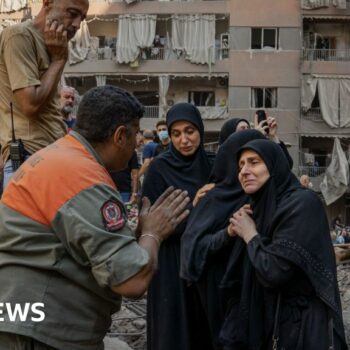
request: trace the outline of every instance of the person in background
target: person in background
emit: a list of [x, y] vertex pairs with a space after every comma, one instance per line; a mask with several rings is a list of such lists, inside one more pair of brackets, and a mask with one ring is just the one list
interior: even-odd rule
[[223, 144], [230, 135], [236, 132], [244, 130], [251, 129], [250, 124], [246, 119], [242, 118], [232, 118], [224, 123], [220, 131], [219, 138], [219, 145]]
[[68, 131], [70, 131], [73, 127], [75, 123], [76, 119], [72, 114], [75, 102], [75, 94], [76, 92], [74, 88], [69, 86], [63, 86], [60, 91], [60, 99], [61, 111], [63, 118], [64, 121], [67, 126]]
[[111, 172], [111, 176], [121, 196], [124, 203], [136, 204], [137, 202], [139, 187], [139, 176], [138, 178], [139, 165], [136, 151], [134, 151], [130, 160], [129, 160], [127, 168], [124, 169], [118, 172]]
[[347, 229], [344, 227], [341, 232], [341, 237], [342, 235], [345, 244], [346, 244], [350, 243], [350, 237], [349, 237]]
[[64, 68], [68, 58], [68, 41], [73, 38], [87, 14], [89, 6], [88, 0], [43, 0], [41, 9], [35, 18], [6, 28], [2, 32], [0, 36], [0, 116], [1, 120], [0, 137], [3, 157], [5, 162], [4, 173], [4, 188], [17, 168], [12, 164], [10, 154], [11, 132], [11, 111], [10, 104], [12, 101], [16, 138], [21, 139], [24, 145], [23, 159], [52, 143], [67, 133], [60, 110], [58, 86]]
[[143, 153], [143, 146], [144, 148], [143, 140], [143, 136], [141, 132], [139, 131], [136, 136], [136, 146], [135, 150], [137, 154], [138, 162], [139, 165], [142, 165], [143, 161], [142, 157]]
[[331, 238], [332, 242], [332, 244], [337, 244], [337, 235], [335, 231], [333, 230], [331, 230], [330, 233]]
[[312, 181], [311, 183], [310, 178], [309, 176], [304, 174], [305, 175], [301, 175], [300, 180], [301, 185], [305, 188], [311, 189], [313, 186]]
[[336, 240], [336, 244], [345, 244], [345, 239], [341, 230], [340, 233], [337, 235]]
[[160, 120], [162, 121], [158, 121], [156, 125], [156, 129], [160, 143], [155, 149], [153, 155], [154, 157], [168, 150], [171, 142], [168, 131], [167, 125], [165, 120]]
[[333, 219], [332, 222], [332, 228], [336, 230], [341, 228], [345, 226], [344, 225], [342, 222], [342, 218], [341, 214], [337, 214], [339, 215]]
[[154, 152], [158, 144], [154, 142], [154, 136], [155, 136], [152, 130], [148, 129], [145, 129], [143, 133], [143, 142], [144, 146], [143, 151], [143, 163], [139, 172], [139, 177], [144, 176], [147, 171], [150, 164], [154, 156]]

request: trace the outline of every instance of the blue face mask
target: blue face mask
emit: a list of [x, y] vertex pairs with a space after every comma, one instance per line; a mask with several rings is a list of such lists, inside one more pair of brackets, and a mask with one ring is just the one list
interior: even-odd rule
[[161, 131], [160, 131], [158, 135], [160, 140], [162, 141], [166, 140], [169, 136], [168, 132], [167, 130], [163, 130]]

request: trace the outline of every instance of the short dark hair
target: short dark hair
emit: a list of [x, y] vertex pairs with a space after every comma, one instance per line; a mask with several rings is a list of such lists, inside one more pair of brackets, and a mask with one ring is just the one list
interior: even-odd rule
[[110, 85], [107, 85], [99, 87], [93, 88], [86, 93], [79, 105], [76, 123], [73, 129], [84, 137], [90, 142], [104, 142], [113, 134], [118, 127], [123, 125], [128, 126], [133, 120], [142, 118], [144, 111], [143, 105], [133, 96], [123, 89]]
[[163, 125], [167, 126], [167, 124], [165, 120], [161, 120], [157, 122], [156, 124], [156, 128], [157, 130], [158, 126]]

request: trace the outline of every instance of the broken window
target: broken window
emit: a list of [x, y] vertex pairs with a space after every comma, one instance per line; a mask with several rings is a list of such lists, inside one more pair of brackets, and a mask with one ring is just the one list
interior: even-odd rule
[[278, 40], [279, 42], [278, 33], [278, 28], [252, 28], [251, 31], [251, 48], [260, 50], [261, 49], [278, 49]]
[[251, 107], [254, 108], [277, 108], [277, 88], [252, 88], [251, 91]]
[[215, 106], [215, 92], [211, 91], [189, 91], [188, 96], [188, 102], [193, 104], [196, 106]]

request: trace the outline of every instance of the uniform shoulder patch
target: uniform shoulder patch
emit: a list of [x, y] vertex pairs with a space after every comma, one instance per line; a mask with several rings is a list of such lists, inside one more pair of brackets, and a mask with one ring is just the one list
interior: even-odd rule
[[104, 224], [105, 227], [107, 231], [114, 232], [119, 230], [124, 227], [126, 222], [125, 218], [123, 214], [124, 210], [121, 203], [119, 203], [113, 200], [108, 200], [103, 204], [101, 208], [101, 212]]

